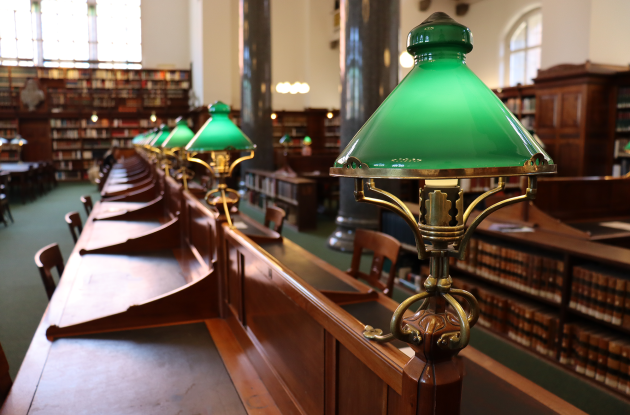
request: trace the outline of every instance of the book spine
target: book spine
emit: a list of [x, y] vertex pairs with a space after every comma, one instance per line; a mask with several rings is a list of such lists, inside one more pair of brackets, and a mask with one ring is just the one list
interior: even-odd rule
[[598, 361], [599, 337], [595, 334], [591, 334], [589, 337], [588, 347], [586, 355], [587, 356], [586, 369], [585, 373], [587, 377], [595, 378], [597, 365]]
[[575, 367], [576, 372], [581, 374], [585, 374], [586, 372], [589, 337], [590, 337], [588, 332], [582, 329], [578, 329], [575, 338], [574, 336], [575, 344], [575, 354], [576, 358]]
[[613, 308], [612, 317], [612, 323], [616, 325], [621, 325], [622, 323], [624, 309], [624, 305], [626, 286], [626, 281], [620, 278], [617, 278], [614, 290]]
[[604, 382], [605, 380], [608, 369], [608, 359], [609, 339], [605, 337], [600, 337], [598, 342], [597, 353], [597, 365], [596, 370], [595, 379], [600, 382]]
[[621, 356], [621, 343], [618, 341], [610, 341], [608, 351], [607, 372], [605, 378], [605, 384], [610, 387], [617, 388], [619, 380], [619, 372]]

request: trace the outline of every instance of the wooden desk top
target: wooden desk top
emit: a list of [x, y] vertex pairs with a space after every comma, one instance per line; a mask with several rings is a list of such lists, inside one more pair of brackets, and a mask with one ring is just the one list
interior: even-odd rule
[[152, 222], [92, 221], [94, 215], [102, 208], [98, 202], [95, 207], [68, 261], [62, 278], [39, 325], [10, 393], [0, 411], [0, 415], [99, 413], [133, 414], [142, 413], [160, 414], [189, 413], [247, 414], [207, 330], [202, 324], [185, 325], [120, 332], [47, 341], [45, 331], [51, 325], [65, 325], [121, 311], [148, 298], [168, 292], [186, 283], [181, 269], [172, 252], [137, 255], [79, 255], [80, 249], [119, 241], [160, 225]]
[[37, 168], [39, 163], [35, 162], [11, 163], [4, 162], [0, 162], [0, 171], [7, 171], [13, 173], [23, 173], [27, 171], [30, 167]]
[[[30, 409], [27, 414], [57, 415], [80, 414], [115, 414], [119, 415], [154, 414], [200, 414], [243, 415], [247, 414], [207, 328], [201, 323], [86, 336], [82, 338], [59, 339], [52, 344]], [[2, 414], [16, 413], [3, 409]]]

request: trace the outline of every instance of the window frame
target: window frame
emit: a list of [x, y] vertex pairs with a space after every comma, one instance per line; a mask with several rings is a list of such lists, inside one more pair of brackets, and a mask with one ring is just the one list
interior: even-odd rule
[[[514, 53], [523, 52], [525, 53], [524, 66], [523, 66], [525, 78], [521, 85], [530, 85], [534, 84], [527, 79], [528, 68], [527, 67], [527, 52], [533, 49], [539, 48], [542, 52], [542, 36], [540, 43], [533, 46], [527, 45], [529, 28], [527, 21], [533, 16], [537, 14], [541, 14], [541, 27], [542, 25], [542, 7], [536, 7], [524, 13], [513, 23], [504, 40], [504, 68], [506, 69], [504, 73], [504, 80], [503, 84], [507, 87], [512, 87], [517, 85], [511, 85], [510, 81], [511, 65], [511, 57]], [[512, 38], [523, 22], [526, 24], [525, 33], [525, 47], [514, 50], [511, 49], [511, 42]]]
[[[71, 68], [104, 68], [127, 69], [142, 69], [143, 64], [142, 59], [142, 38], [140, 38], [140, 61], [122, 61], [102, 60], [98, 59], [98, 38], [96, 29], [98, 20], [97, 10], [98, 4], [98, 0], [85, 0], [86, 14], [88, 18], [85, 30], [87, 33], [87, 44], [89, 56], [87, 60], [65, 59], [44, 59], [45, 40], [42, 35], [43, 31], [41, 3], [47, 0], [30, 0], [31, 6], [31, 19], [34, 39], [32, 39], [34, 48], [33, 59], [4, 57], [0, 53], [0, 66], [5, 66], [4, 61], [12, 62], [15, 61], [17, 65], [5, 65], [8, 66], [25, 66]], [[142, 17], [140, 11], [140, 24], [142, 24]], [[138, 7], [141, 8], [141, 0], [140, 1]]]

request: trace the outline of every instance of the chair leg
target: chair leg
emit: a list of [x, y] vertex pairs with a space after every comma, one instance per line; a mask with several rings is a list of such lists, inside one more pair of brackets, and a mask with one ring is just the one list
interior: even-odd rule
[[6, 208], [6, 212], [7, 212], [10, 219], [13, 224], [14, 222], [14, 218], [13, 220], [12, 214], [10, 210], [10, 207], [7, 203]]

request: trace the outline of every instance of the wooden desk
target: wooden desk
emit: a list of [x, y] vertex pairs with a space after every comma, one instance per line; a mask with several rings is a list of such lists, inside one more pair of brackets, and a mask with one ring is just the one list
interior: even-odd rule
[[[229, 229], [221, 220], [188, 192], [176, 191], [173, 180], [165, 177], [163, 185], [169, 214], [179, 212], [172, 220], [155, 228], [161, 222], [116, 221], [115, 236], [108, 235], [112, 221], [95, 221], [95, 215], [104, 209], [97, 203], [69, 259], [66, 269], [40, 324], [7, 401], [0, 410], [0, 415], [36, 413], [162, 413], [277, 414], [281, 413], [326, 414], [415, 414], [414, 405], [431, 406], [430, 399], [417, 402], [419, 367], [396, 347], [404, 343], [380, 345], [366, 340], [362, 334], [364, 323], [385, 328], [397, 304], [287, 240], [270, 241], [268, 230], [244, 215], [235, 216], [235, 223], [243, 222], [252, 239], [237, 229]], [[497, 377], [495, 368], [507, 369], [465, 351], [464, 356], [482, 368], [468, 382], [497, 382], [506, 386], [504, 400], [541, 414], [580, 414], [580, 411], [533, 385], [520, 386], [521, 377], [508, 370], [510, 381]], [[474, 410], [482, 411], [495, 401], [493, 388], [483, 388], [476, 395]], [[102, 248], [104, 238], [113, 244]], [[222, 263], [226, 273], [217, 273]], [[260, 246], [252, 238], [263, 238]], [[240, 397], [240, 407], [233, 397]]]

